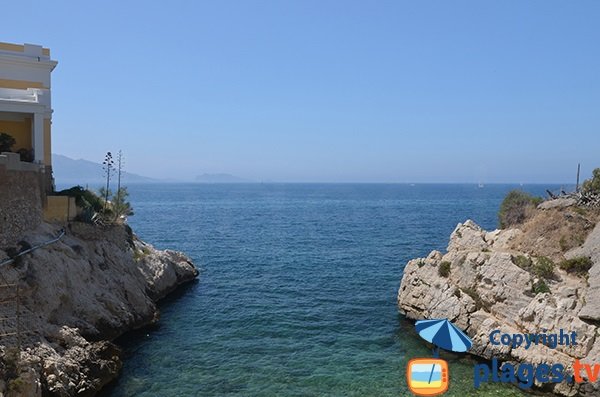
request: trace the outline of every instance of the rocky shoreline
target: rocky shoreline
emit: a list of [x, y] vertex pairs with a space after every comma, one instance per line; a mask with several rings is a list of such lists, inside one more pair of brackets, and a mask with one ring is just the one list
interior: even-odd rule
[[[425, 258], [412, 259], [406, 265], [398, 294], [399, 309], [410, 319], [447, 318], [466, 331], [474, 343], [469, 353], [489, 360], [494, 357], [503, 362], [540, 364], [545, 363], [563, 364], [571, 374], [575, 358], [587, 363], [600, 363], [600, 340], [598, 336], [600, 320], [600, 304], [598, 292], [600, 288], [600, 224], [595, 210], [578, 208], [572, 203], [545, 202], [539, 207], [533, 217], [522, 225], [509, 229], [487, 232], [470, 220], [458, 225], [450, 237], [446, 253], [433, 251]], [[558, 346], [554, 349], [543, 345], [533, 345], [528, 349], [490, 344], [489, 333], [496, 329], [509, 334], [552, 333], [560, 330], [577, 332], [577, 346]], [[598, 396], [600, 391], [596, 383], [570, 384], [563, 382], [536, 386], [541, 390], [565, 396]], [[557, 265], [561, 260], [588, 257], [593, 265], [585, 275], [572, 273]]]
[[[120, 349], [111, 341], [127, 332], [158, 322], [159, 314], [156, 303], [180, 286], [197, 279], [198, 271], [190, 259], [182, 253], [167, 250], [161, 251], [142, 241], [125, 224], [101, 227], [73, 221], [60, 241], [24, 256], [18, 261], [0, 269], [7, 282], [18, 282], [20, 286], [20, 319], [21, 349], [17, 349], [15, 339], [0, 340], [0, 351], [2, 359], [0, 363], [0, 395], [9, 397], [26, 396], [93, 396], [108, 383], [117, 377], [122, 366]], [[58, 234], [59, 227], [45, 223], [22, 239], [29, 245], [39, 244]], [[0, 250], [0, 262], [9, 255]], [[6, 327], [17, 325], [8, 323]]]

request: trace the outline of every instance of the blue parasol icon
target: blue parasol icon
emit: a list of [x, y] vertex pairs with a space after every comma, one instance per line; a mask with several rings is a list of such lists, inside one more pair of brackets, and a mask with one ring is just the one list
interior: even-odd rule
[[466, 352], [472, 345], [471, 339], [462, 331], [449, 321], [446, 319], [435, 319], [433, 320], [421, 320], [416, 322], [415, 326], [416, 330], [422, 338], [433, 344], [439, 348], [455, 352]]
[[[437, 347], [434, 356], [439, 357], [439, 348], [456, 352], [466, 352], [472, 345], [472, 341], [466, 334], [447, 319], [435, 319], [431, 320], [418, 320], [415, 325], [416, 330], [422, 338], [433, 344]], [[433, 364], [428, 383], [431, 383], [435, 365]]]

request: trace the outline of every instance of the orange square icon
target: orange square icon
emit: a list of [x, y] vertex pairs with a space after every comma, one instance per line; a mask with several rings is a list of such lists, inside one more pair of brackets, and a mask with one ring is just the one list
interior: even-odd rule
[[407, 381], [408, 386], [411, 392], [418, 396], [434, 396], [442, 394], [448, 390], [449, 382], [449, 377], [448, 364], [445, 360], [432, 358], [416, 358], [409, 361], [406, 371]]

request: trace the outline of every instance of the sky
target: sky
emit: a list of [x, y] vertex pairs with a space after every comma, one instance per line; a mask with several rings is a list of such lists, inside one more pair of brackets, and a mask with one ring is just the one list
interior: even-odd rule
[[49, 47], [59, 64], [53, 73], [53, 152], [100, 162], [107, 151], [123, 150], [128, 171], [157, 178], [190, 179], [202, 173], [227, 173], [256, 181], [321, 182], [574, 182], [578, 162], [585, 177], [600, 163], [600, 1], [334, 1], [330, 0], [266, 1], [97, 1], [3, 1], [0, 41], [39, 44]]

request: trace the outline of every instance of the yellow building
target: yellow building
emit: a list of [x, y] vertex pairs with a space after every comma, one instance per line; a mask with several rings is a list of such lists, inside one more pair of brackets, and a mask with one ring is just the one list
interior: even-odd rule
[[22, 161], [31, 162], [40, 165], [44, 172], [51, 178], [51, 125], [52, 121], [51, 92], [51, 74], [58, 63], [51, 59], [49, 49], [37, 45], [25, 44], [12, 44], [0, 42], [0, 133], [5, 133], [13, 137], [16, 143], [9, 151], [19, 153]]

